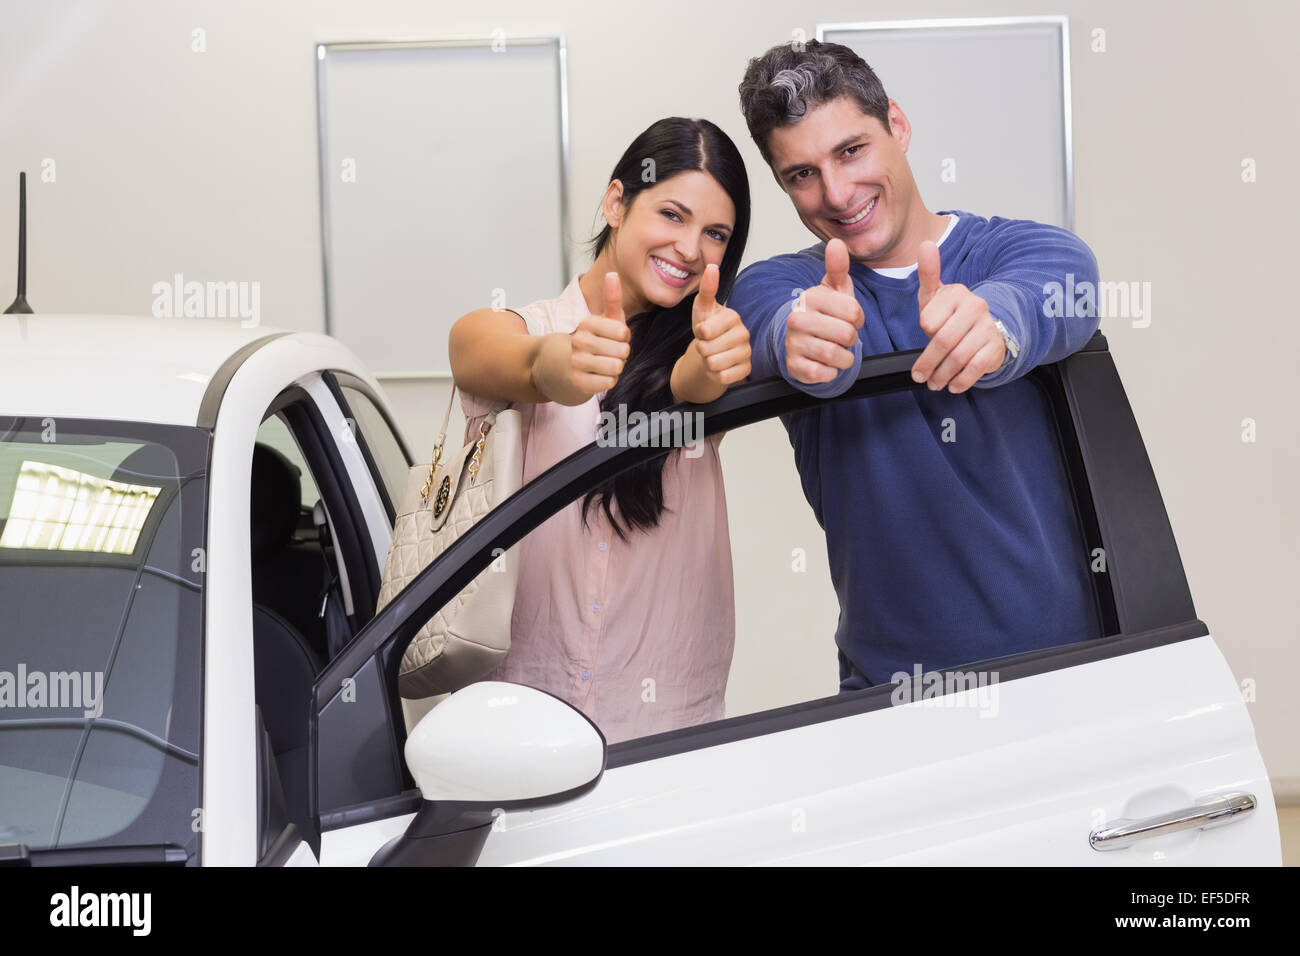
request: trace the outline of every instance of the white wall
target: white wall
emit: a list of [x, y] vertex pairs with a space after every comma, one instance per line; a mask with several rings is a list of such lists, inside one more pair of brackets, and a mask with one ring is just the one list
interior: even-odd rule
[[[1300, 337], [1290, 271], [1296, 247], [1289, 220], [1297, 204], [1294, 37], [1300, 28], [1300, 4], [1275, 2], [1001, 2], [878, 0], [869, 5], [833, 0], [795, 7], [771, 0], [709, 4], [668, 0], [647, 8], [562, 1], [458, 5], [424, 2], [164, 2], [160, 0], [0, 0], [0, 298], [10, 299], [16, 213], [13, 171], [29, 170], [29, 299], [40, 312], [149, 312], [152, 284], [180, 272], [190, 278], [260, 281], [263, 323], [312, 330], [323, 329], [313, 47], [319, 41], [562, 31], [568, 42], [572, 142], [571, 217], [578, 241], [587, 237], [608, 171], [625, 145], [653, 119], [674, 114], [712, 118], [742, 146], [755, 194], [749, 261], [808, 242], [747, 137], [735, 91], [747, 60], [802, 27], [811, 38], [817, 21], [1061, 13], [1071, 15], [1077, 232], [1097, 251], [1104, 279], [1151, 282], [1153, 311], [1148, 329], [1115, 319], [1103, 322], [1161, 483], [1197, 604], [1239, 679], [1255, 681], [1254, 720], [1271, 775], [1300, 782], [1300, 751], [1293, 738], [1300, 706], [1289, 685], [1300, 664], [1296, 487], [1300, 484], [1293, 366]], [[826, 580], [824, 545], [798, 489], [784, 432], [773, 424], [728, 438], [726, 451], [738, 590], [738, 645], [730, 705], [734, 713], [834, 691], [834, 597]], [[395, 385], [388, 390], [416, 447], [426, 450], [447, 396], [444, 387]], [[795, 579], [790, 572], [790, 548], [808, 548], [809, 572]], [[1242, 183], [1241, 163], [1256, 160], [1258, 182]], [[1256, 420], [1257, 442], [1242, 442], [1242, 419]], [[206, 53], [191, 52], [193, 29], [206, 31]], [[1090, 50], [1095, 28], [1106, 30], [1106, 52]], [[55, 182], [39, 181], [45, 159], [55, 160]], [[924, 192], [932, 209], [945, 204], [938, 186]], [[773, 594], [787, 598], [780, 611], [770, 611]]]

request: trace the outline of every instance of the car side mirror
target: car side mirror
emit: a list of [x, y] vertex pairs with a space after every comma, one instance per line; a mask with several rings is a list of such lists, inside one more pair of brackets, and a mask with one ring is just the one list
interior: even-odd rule
[[531, 809], [562, 803], [587, 793], [597, 785], [605, 767], [606, 741], [597, 727], [585, 715], [558, 698], [537, 689], [517, 684], [490, 681], [472, 684], [449, 696], [423, 717], [408, 737], [405, 749], [406, 762], [425, 800], [404, 833], [381, 848], [370, 861], [370, 866], [446, 866], [473, 865], [486, 842], [496, 811]]

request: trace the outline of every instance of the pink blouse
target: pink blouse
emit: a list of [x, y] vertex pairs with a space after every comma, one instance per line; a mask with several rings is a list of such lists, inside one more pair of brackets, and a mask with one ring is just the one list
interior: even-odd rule
[[[733, 653], [735, 621], [732, 564], [723, 478], [716, 435], [704, 440], [702, 448], [670, 451], [663, 469], [665, 511], [650, 532], [629, 531], [626, 543], [614, 532], [598, 503], [593, 503], [584, 529], [580, 498], [553, 516], [519, 542], [520, 570], [511, 628], [511, 648], [504, 662], [485, 678], [536, 686], [565, 700], [591, 717], [611, 743], [723, 718], [726, 685]], [[597, 438], [602, 393], [579, 405], [517, 403], [523, 426], [525, 483]], [[536, 301], [518, 310], [531, 334], [570, 333], [591, 310], [575, 277], [557, 299]], [[460, 389], [468, 434], [475, 434], [490, 405]]]

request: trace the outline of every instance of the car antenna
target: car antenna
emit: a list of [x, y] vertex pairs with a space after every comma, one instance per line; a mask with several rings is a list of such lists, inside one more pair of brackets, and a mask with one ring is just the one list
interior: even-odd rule
[[26, 300], [26, 213], [25, 190], [25, 172], [20, 172], [19, 221], [17, 295], [12, 304], [5, 310], [5, 314], [17, 313], [30, 314], [34, 312]]

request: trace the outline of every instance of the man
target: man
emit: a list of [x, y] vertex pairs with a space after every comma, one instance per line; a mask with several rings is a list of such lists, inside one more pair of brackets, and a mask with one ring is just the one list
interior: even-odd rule
[[911, 124], [866, 63], [843, 45], [811, 41], [803, 51], [780, 45], [750, 62], [740, 88], [741, 105], [751, 136], [804, 224], [822, 243], [751, 265], [740, 274], [729, 302], [750, 328], [754, 379], [778, 375], [810, 394], [828, 398], [846, 391], [857, 377], [863, 355], [923, 347], [911, 374], [929, 387], [825, 406], [784, 417], [806, 496], [826, 534], [831, 570], [841, 609], [837, 633], [842, 691], [888, 682], [899, 672], [928, 671], [1098, 637], [1101, 629], [1085, 549], [1048, 405], [1036, 385], [1023, 377], [1035, 366], [1060, 360], [1085, 345], [1099, 323], [1088, 299], [1059, 319], [1045, 305], [1051, 283], [1097, 282], [1097, 262], [1085, 244], [1066, 230], [1033, 222], [926, 210], [906, 159]]

